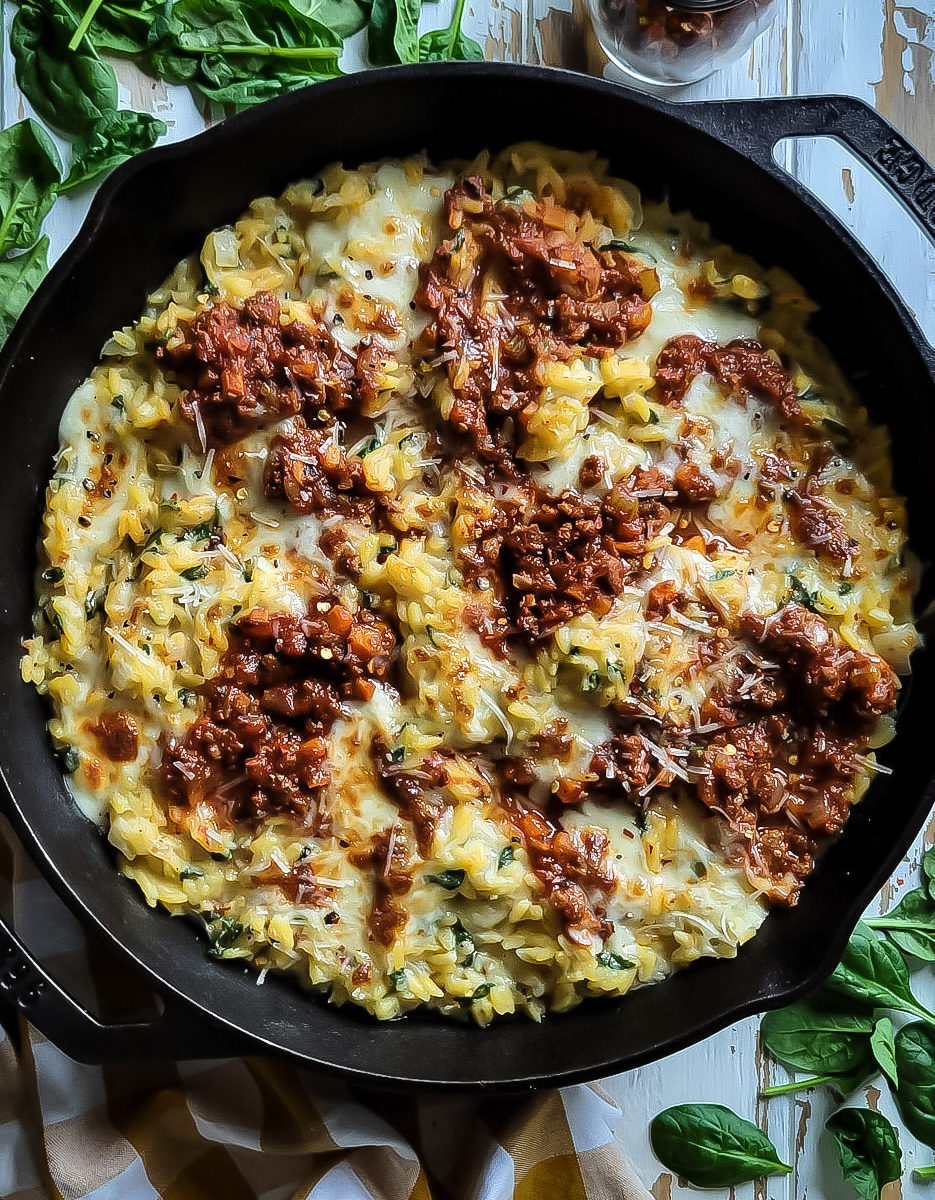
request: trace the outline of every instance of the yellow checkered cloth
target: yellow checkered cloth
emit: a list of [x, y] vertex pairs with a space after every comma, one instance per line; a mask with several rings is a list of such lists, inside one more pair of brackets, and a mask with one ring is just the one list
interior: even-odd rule
[[[518, 1100], [443, 1096], [400, 1097], [365, 1093], [276, 1060], [261, 1058], [88, 1066], [75, 1063], [22, 1020], [16, 1029], [0, 1030], [0, 1197], [11, 1200], [455, 1200], [652, 1200], [613, 1139], [621, 1111], [597, 1086], [577, 1086]], [[23, 940], [51, 974], [92, 1010], [106, 1008], [108, 1020], [139, 1007], [145, 997], [111, 950], [83, 930], [31, 864], [6, 823], [0, 824], [0, 902]]]

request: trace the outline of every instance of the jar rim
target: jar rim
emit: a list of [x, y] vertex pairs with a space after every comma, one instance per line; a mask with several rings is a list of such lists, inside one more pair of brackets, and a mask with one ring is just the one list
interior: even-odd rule
[[705, 12], [717, 12], [740, 6], [749, 2], [749, 0], [664, 0], [672, 9]]

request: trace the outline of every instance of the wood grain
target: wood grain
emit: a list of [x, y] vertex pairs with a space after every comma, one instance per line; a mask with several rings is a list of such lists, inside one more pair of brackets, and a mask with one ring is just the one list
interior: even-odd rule
[[[935, 0], [920, 0], [914, 7], [891, 0], [776, 0], [776, 20], [743, 60], [703, 83], [668, 93], [674, 100], [839, 92], [858, 96], [877, 106], [922, 151], [935, 160]], [[624, 1113], [618, 1136], [657, 1200], [679, 1200], [698, 1195], [662, 1170], [651, 1154], [646, 1130], [651, 1117], [668, 1105], [694, 1100], [725, 1103], [766, 1128], [785, 1160], [794, 1164], [793, 1174], [736, 1189], [731, 1200], [853, 1200], [853, 1193], [839, 1180], [832, 1154], [819, 1152], [822, 1124], [834, 1105], [825, 1091], [762, 1101], [757, 1090], [787, 1077], [758, 1052], [755, 1019], [739, 1022], [701, 1044], [668, 1059], [604, 1082]], [[779, 147], [778, 160], [835, 211], [880, 262], [935, 341], [935, 250], [881, 185], [837, 143], [825, 138]], [[472, 0], [466, 14], [466, 29], [483, 44], [487, 57], [571, 67], [615, 78], [590, 29], [583, 0]], [[169, 126], [168, 140], [177, 140], [202, 130], [213, 116], [199, 109], [185, 89], [154, 84], [123, 63], [117, 68], [123, 102], [158, 114]], [[88, 205], [87, 195], [58, 202], [48, 222], [54, 255], [60, 252], [73, 235]], [[935, 824], [915, 845], [883, 894], [884, 907], [916, 880], [922, 848], [935, 842]], [[12, 123], [28, 112], [16, 88], [9, 57], [0, 61], [0, 125]], [[932, 1153], [904, 1134], [905, 1185], [888, 1190], [886, 1200], [924, 1195], [908, 1173], [912, 1165], [932, 1162]], [[447, 23], [451, 0], [425, 6], [424, 29]], [[343, 66], [350, 71], [362, 65], [363, 39], [358, 35], [349, 46]], [[871, 1088], [865, 1099], [895, 1119], [890, 1093]], [[935, 1004], [935, 972], [917, 980], [923, 1002]], [[0, 14], [5, 28], [13, 16], [12, 0], [0, 0]]]

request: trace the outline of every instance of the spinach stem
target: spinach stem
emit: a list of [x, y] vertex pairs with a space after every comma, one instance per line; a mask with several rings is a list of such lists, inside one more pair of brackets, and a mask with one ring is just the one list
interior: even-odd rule
[[219, 44], [192, 48], [183, 47], [188, 53], [201, 54], [216, 53], [230, 55], [246, 55], [262, 57], [276, 57], [302, 59], [318, 59], [333, 58], [340, 54], [339, 47], [287, 47], [256, 45]]
[[932, 924], [918, 921], [886, 916], [875, 918], [864, 918], [864, 923], [872, 928], [880, 930], [893, 929], [897, 930], [904, 929], [932, 932], [933, 928]]
[[76, 51], [78, 46], [86, 34], [103, 0], [90, 0], [90, 2], [81, 19], [81, 20], [68, 44], [68, 50], [72, 52]]
[[935, 1178], [935, 1164], [928, 1166], [915, 1168], [914, 1173], [918, 1178]]
[[0, 254], [4, 249], [7, 235], [15, 215], [19, 206], [21, 196], [26, 189], [26, 185], [24, 182], [13, 195], [11, 198], [9, 206], [0, 225]]
[[781, 1095], [824, 1084], [836, 1082], [839, 1077], [832, 1075], [819, 1075], [781, 1085], [777, 1085], [764, 1089], [759, 1093], [764, 1097], [769, 1097]]
[[453, 44], [460, 29], [465, 0], [457, 0], [448, 32], [452, 34], [451, 40], [451, 44]]

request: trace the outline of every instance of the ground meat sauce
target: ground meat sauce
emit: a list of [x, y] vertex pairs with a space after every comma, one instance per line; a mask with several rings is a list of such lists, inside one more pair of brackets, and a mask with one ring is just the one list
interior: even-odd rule
[[709, 373], [731, 394], [742, 398], [748, 395], [758, 396], [773, 403], [783, 419], [795, 428], [808, 427], [809, 423], [800, 405], [794, 384], [789, 374], [762, 345], [750, 339], [736, 339], [722, 346], [693, 335], [680, 335], [669, 340], [658, 355], [655, 370], [655, 393], [658, 400], [665, 405], [679, 405], [695, 378], [702, 373]]
[[368, 525], [373, 523], [377, 499], [367, 486], [362, 459], [345, 451], [329, 430], [309, 428], [302, 418], [296, 418], [292, 432], [277, 435], [271, 440], [263, 481], [265, 495], [272, 501], [286, 503], [299, 513], [312, 514], [324, 520], [340, 517]]
[[377, 681], [386, 678], [396, 642], [395, 633], [366, 609], [354, 614], [332, 598], [315, 601], [304, 618], [255, 610], [231, 626], [231, 640], [219, 673], [200, 688], [203, 711], [182, 737], [167, 740], [159, 773], [171, 802], [188, 811], [203, 803], [211, 806], [223, 822], [257, 824], [269, 815], [285, 813], [304, 820], [315, 806], [317, 796], [329, 781], [327, 733], [342, 712], [342, 699], [370, 699]]
[[635, 732], [617, 731], [611, 739], [597, 750], [591, 761], [590, 770], [600, 783], [614, 787], [621, 787], [635, 799], [659, 773], [659, 765], [648, 751], [646, 738]]
[[94, 735], [102, 754], [112, 762], [123, 763], [134, 761], [138, 755], [139, 745], [139, 731], [136, 721], [129, 714], [119, 711], [110, 711], [102, 714], [95, 722], [87, 724], [88, 730]]
[[833, 447], [826, 442], [814, 453], [806, 474], [798, 488], [788, 494], [790, 509], [790, 527], [797, 540], [812, 550], [820, 557], [825, 557], [838, 566], [843, 566], [857, 554], [860, 545], [847, 532], [843, 518], [835, 507], [820, 496], [821, 473], [834, 455]]
[[709, 476], [705, 475], [697, 464], [693, 462], [687, 461], [682, 463], [676, 468], [673, 479], [673, 485], [682, 500], [691, 504], [704, 502], [713, 499], [717, 494], [717, 485]]
[[535, 201], [531, 196], [509, 196], [495, 205], [479, 178], [466, 176], [445, 193], [445, 222], [453, 237], [441, 242], [429, 263], [421, 265], [416, 302], [431, 318], [423, 336], [427, 353], [448, 358], [447, 371], [454, 398], [449, 420], [483, 457], [495, 459], [511, 448], [510, 417], [523, 424], [536, 406], [540, 386], [535, 377], [536, 364], [543, 358], [568, 359], [578, 345], [586, 345], [591, 353], [615, 350], [647, 328], [651, 317], [649, 298], [656, 286], [654, 273], [619, 249], [596, 249], [568, 235], [577, 218], [571, 210]]
[[297, 320], [283, 323], [279, 301], [271, 292], [261, 292], [245, 300], [240, 309], [223, 302], [205, 309], [190, 321], [179, 321], [177, 332], [156, 354], [176, 374], [184, 389], [179, 400], [180, 409], [210, 447], [223, 447], [239, 440], [265, 423], [302, 412], [312, 421], [348, 410], [355, 404], [359, 381], [355, 361], [322, 323], [309, 326]]
[[586, 488], [594, 487], [601, 482], [607, 469], [607, 463], [602, 456], [594, 454], [588, 456], [583, 462], [579, 470], [578, 480], [581, 487]]
[[511, 614], [517, 630], [533, 642], [548, 638], [556, 628], [587, 609], [601, 616], [607, 613], [629, 573], [605, 527], [601, 504], [569, 491], [557, 497], [542, 497], [526, 521], [514, 523], [502, 539], [501, 562], [510, 597]]
[[649, 468], [618, 482], [600, 501], [569, 490], [556, 495], [530, 484], [520, 497], [494, 503], [491, 516], [475, 523], [475, 541], [462, 549], [459, 556], [467, 582], [475, 584], [481, 579], [495, 584], [509, 615], [510, 630], [535, 643], [549, 638], [555, 629], [586, 610], [603, 617], [661, 527], [669, 520], [670, 510], [660, 498], [668, 485], [659, 469]]
[[727, 725], [697, 747], [691, 762], [699, 799], [727, 822], [737, 847], [757, 878], [771, 880], [770, 900], [793, 904], [824, 836], [842, 829], [850, 808], [861, 751], [878, 717], [893, 710], [897, 685], [891, 669], [881, 658], [846, 647], [823, 618], [794, 603], [769, 618], [748, 613], [741, 623], [742, 631], [775, 660], [772, 677], [732, 694], [721, 692], [710, 696], [702, 711], [702, 719]]
[[409, 913], [399, 901], [412, 888], [412, 876], [407, 864], [411, 855], [405, 831], [398, 823], [374, 835], [369, 848], [364, 851], [352, 851], [349, 857], [353, 865], [374, 872], [374, 893], [368, 918], [371, 939], [386, 948], [391, 947], [407, 923]]
[[523, 810], [517, 807], [508, 812], [508, 820], [525, 847], [532, 869], [542, 884], [546, 894], [565, 925], [568, 938], [580, 945], [590, 945], [595, 936], [604, 941], [612, 933], [613, 925], [606, 917], [599, 897], [613, 892], [617, 883], [615, 875], [605, 862], [608, 840], [605, 832], [595, 829], [570, 831], [559, 828], [542, 813], [533, 809]]
[[[625, 796], [640, 809], [647, 804], [650, 788], [678, 782], [664, 764], [667, 750], [676, 750], [699, 799], [726, 825], [734, 854], [744, 860], [773, 903], [794, 903], [824, 838], [841, 830], [850, 811], [861, 755], [877, 719], [895, 706], [896, 681], [891, 669], [880, 657], [854, 650], [843, 643], [823, 618], [794, 603], [770, 617], [746, 614], [738, 631], [754, 643], [748, 665], [762, 676], [751, 684], [748, 673], [741, 673], [733, 686], [714, 686], [701, 707], [701, 723], [718, 727], [700, 737], [683, 727], [663, 730], [623, 718], [611, 738], [593, 754], [586, 779], [560, 779], [552, 791], [556, 802], [572, 806], [599, 795], [611, 800]], [[533, 758], [509, 758], [502, 777], [514, 794], [525, 791], [538, 780]], [[661, 617], [679, 604], [675, 584], [663, 581], [648, 592], [647, 615]]]
[[871, 721], [893, 709], [896, 698], [896, 681], [892, 669], [881, 657], [852, 649], [841, 640], [822, 617], [798, 604], [788, 604], [779, 613], [767, 618], [749, 613], [742, 621], [741, 629], [780, 660], [797, 685], [796, 694], [819, 716], [843, 710], [857, 721]]
[[397, 804], [401, 813], [414, 827], [420, 852], [425, 856], [429, 856], [436, 828], [446, 808], [446, 803], [440, 792], [448, 780], [446, 757], [441, 751], [432, 751], [414, 768], [395, 763], [392, 751], [382, 737], [376, 737], [371, 746], [377, 773], [387, 792]]

